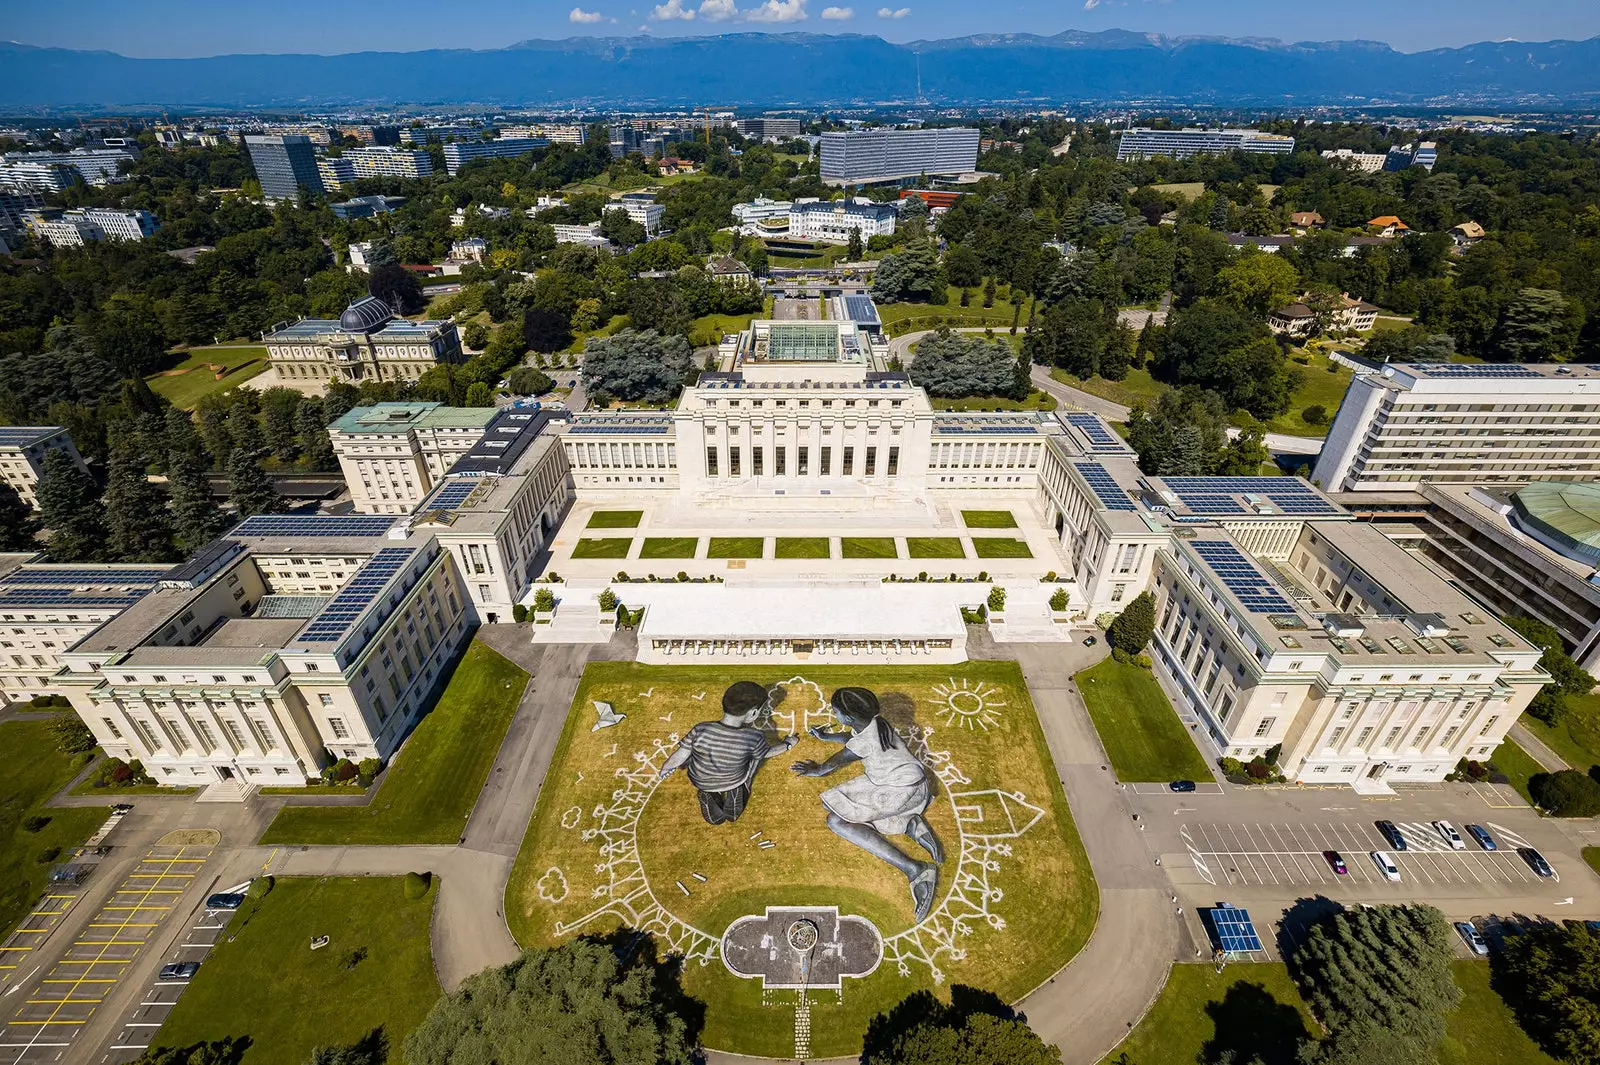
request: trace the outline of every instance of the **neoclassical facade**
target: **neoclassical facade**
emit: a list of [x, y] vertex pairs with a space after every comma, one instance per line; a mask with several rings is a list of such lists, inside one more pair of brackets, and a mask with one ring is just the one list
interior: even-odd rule
[[333, 380], [356, 384], [366, 381], [414, 381], [431, 368], [442, 363], [458, 364], [466, 360], [455, 323], [449, 320], [413, 321], [397, 317], [383, 300], [368, 296], [354, 301], [337, 320], [305, 319], [277, 328], [263, 337], [274, 371], [284, 384], [321, 384]]

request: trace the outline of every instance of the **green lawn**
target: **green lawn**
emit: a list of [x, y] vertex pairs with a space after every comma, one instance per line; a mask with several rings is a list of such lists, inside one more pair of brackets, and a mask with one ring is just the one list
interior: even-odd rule
[[1495, 749], [1490, 759], [1498, 771], [1504, 773], [1509, 779], [1512, 786], [1532, 805], [1533, 801], [1528, 789], [1528, 780], [1532, 776], [1546, 770], [1511, 739], [1507, 738]]
[[969, 528], [1018, 528], [1015, 518], [1009, 510], [962, 510], [961, 514], [965, 526]]
[[[265, 898], [249, 900], [233, 917], [228, 932], [213, 949], [153, 1040], [154, 1046], [187, 1046], [202, 1041], [248, 1035], [253, 1043], [243, 1059], [244, 1065], [303, 1065], [317, 1045], [352, 1043], [381, 1026], [390, 1046], [389, 1061], [401, 1062], [403, 1040], [424, 1018], [440, 994], [430, 951], [430, 922], [437, 886], [420, 900], [406, 900], [400, 877], [283, 878]], [[331, 937], [327, 947], [310, 951], [310, 941], [321, 934]]]
[[757, 316], [753, 313], [740, 315], [712, 314], [699, 317], [691, 321], [688, 336], [692, 345], [698, 347], [715, 346], [723, 336], [736, 334], [748, 328], [750, 323]]
[[711, 537], [709, 543], [707, 554], [707, 559], [757, 559], [763, 557], [764, 537]]
[[571, 557], [575, 559], [625, 559], [628, 555], [631, 545], [631, 538], [621, 537], [606, 537], [602, 538], [581, 538], [575, 546]]
[[619, 511], [605, 510], [597, 510], [591, 514], [586, 529], [630, 529], [637, 528], [641, 521], [643, 512], [638, 510]]
[[973, 536], [972, 540], [974, 551], [978, 558], [991, 559], [1032, 558], [1033, 554], [1024, 540], [1006, 537], [985, 537]]
[[963, 559], [967, 557], [960, 537], [906, 537], [908, 556], [913, 559], [928, 559], [932, 558]]
[[[1320, 351], [1303, 352], [1310, 360], [1309, 366], [1291, 362], [1292, 368], [1299, 372], [1301, 382], [1292, 395], [1290, 411], [1263, 424], [1268, 431], [1300, 436], [1325, 437], [1337, 412], [1353, 374], [1348, 368], [1332, 363]], [[1306, 408], [1320, 406], [1325, 410], [1325, 420], [1315, 426], [1305, 421], [1302, 415]]]
[[1583, 848], [1582, 855], [1586, 863], [1598, 874], [1600, 874], [1600, 846], [1589, 846]]
[[[0, 750], [6, 753], [6, 768], [0, 776], [0, 939], [4, 939], [44, 891], [52, 862], [38, 860], [44, 851], [55, 848], [67, 855], [109, 816], [106, 807], [44, 809], [44, 803], [71, 780], [82, 767], [73, 757], [58, 751], [47, 720], [28, 720], [0, 723]], [[27, 830], [22, 823], [34, 816], [48, 817], [50, 822], [34, 833]]]
[[1074, 677], [1102, 743], [1120, 780], [1127, 782], [1150, 782], [1180, 779], [1211, 780], [1211, 771], [1151, 673], [1136, 665], [1118, 663], [1108, 658]]
[[1451, 963], [1455, 979], [1463, 994], [1461, 1004], [1447, 1019], [1447, 1035], [1440, 1049], [1440, 1065], [1557, 1065], [1556, 1060], [1545, 1054], [1517, 1022], [1514, 1013], [1490, 984], [1490, 966], [1484, 961], [1458, 960]]
[[999, 397], [973, 397], [958, 399], [932, 397], [931, 403], [935, 410], [973, 411], [1051, 411], [1057, 409], [1058, 402], [1052, 395], [1034, 389], [1027, 399], [1021, 401]]
[[1143, 403], [1147, 408], [1152, 407], [1167, 386], [1154, 380], [1146, 370], [1141, 369], [1131, 370], [1122, 381], [1113, 381], [1097, 376], [1086, 379], [1081, 379], [1059, 368], [1052, 368], [1049, 375], [1055, 380], [1115, 403], [1130, 407]]
[[1581, 771], [1587, 771], [1589, 767], [1600, 763], [1600, 696], [1567, 697], [1568, 710], [1557, 726], [1552, 727], [1529, 715], [1524, 715], [1519, 722], [1570, 765]]
[[777, 537], [775, 541], [774, 559], [822, 559], [830, 557], [830, 546], [828, 537]]
[[897, 558], [898, 555], [893, 537], [841, 537], [841, 554], [844, 559], [864, 559]]
[[695, 537], [655, 537], [644, 539], [639, 555], [640, 559], [690, 559], [695, 557], [699, 540]]
[[[207, 347], [188, 349], [187, 357], [164, 374], [153, 375], [146, 378], [151, 390], [166, 398], [175, 406], [192, 410], [203, 396], [243, 384], [269, 368], [268, 351], [264, 346], [240, 345]], [[224, 366], [222, 379], [218, 380], [209, 365]]]
[[280, 812], [261, 839], [262, 844], [352, 844], [453, 843], [459, 839], [523, 694], [529, 674], [476, 640], [458, 663], [438, 701], [414, 729], [369, 805], [362, 807], [288, 807]]

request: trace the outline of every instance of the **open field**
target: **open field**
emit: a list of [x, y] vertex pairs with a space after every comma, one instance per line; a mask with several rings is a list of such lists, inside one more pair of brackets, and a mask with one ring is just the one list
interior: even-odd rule
[[1150, 672], [1136, 665], [1123, 664], [1108, 658], [1074, 678], [1118, 779], [1127, 782], [1155, 782], [1182, 779], [1206, 780], [1211, 778], [1211, 771]]
[[1567, 698], [1568, 711], [1556, 726], [1550, 726], [1529, 715], [1523, 715], [1519, 722], [1575, 769], [1586, 771], [1592, 766], [1600, 763], [1600, 695]]
[[[193, 409], [204, 396], [243, 384], [269, 368], [267, 349], [263, 346], [245, 345], [228, 345], [188, 349], [186, 358], [169, 370], [145, 378], [151, 389], [181, 409]], [[216, 379], [210, 365], [224, 366], [222, 379]]]
[[[437, 884], [421, 900], [406, 900], [399, 877], [357, 877], [349, 878], [279, 878], [268, 896], [247, 901], [187, 988], [153, 1042], [157, 1046], [187, 1046], [197, 1042], [246, 1035], [253, 1041], [243, 1065], [302, 1065], [317, 1045], [352, 1043], [381, 1026], [390, 1048], [390, 1062], [402, 1062], [401, 1045], [441, 995], [432, 963], [429, 928]], [[307, 946], [318, 935], [329, 935], [329, 946], [313, 952]]]
[[[6, 752], [7, 766], [0, 778], [0, 939], [4, 939], [44, 891], [53, 861], [38, 860], [51, 849], [68, 854], [108, 818], [107, 807], [46, 809], [43, 805], [75, 776], [81, 767], [72, 756], [59, 752], [47, 721], [29, 720], [0, 723], [0, 751]], [[50, 819], [37, 831], [29, 831], [23, 824], [35, 816]]]
[[[1325, 437], [1338, 410], [1353, 375], [1348, 368], [1333, 363], [1318, 351], [1301, 353], [1310, 360], [1309, 365], [1291, 364], [1300, 376], [1300, 384], [1292, 394], [1290, 411], [1263, 424], [1268, 431], [1300, 436]], [[1307, 423], [1303, 417], [1304, 410], [1316, 406], [1323, 407], [1326, 418], [1319, 424]]]
[[1053, 395], [1034, 389], [1026, 400], [1017, 400], [1000, 397], [972, 397], [957, 399], [934, 397], [930, 399], [934, 410], [971, 411], [1049, 411], [1057, 409], [1058, 402]]
[[1114, 382], [1098, 376], [1086, 379], [1079, 378], [1060, 368], [1052, 368], [1049, 372], [1053, 379], [1115, 403], [1130, 407], [1143, 403], [1147, 408], [1152, 406], [1167, 386], [1154, 380], [1147, 371], [1141, 369], [1131, 370], [1123, 380]]
[[[1012, 1001], [1041, 982], [1082, 947], [1094, 923], [1099, 898], [1021, 676], [1014, 662], [980, 662], [934, 667], [800, 667], [802, 676], [785, 677], [789, 669], [648, 666], [593, 662], [585, 672], [507, 890], [507, 923], [522, 946], [541, 945], [639, 920], [686, 955], [684, 988], [707, 1005], [706, 1046], [788, 1058], [794, 1051], [794, 994], [735, 977], [716, 958], [722, 932], [733, 919], [776, 904], [831, 905], [873, 921], [885, 939], [886, 959], [869, 977], [845, 980], [842, 991], [811, 994], [813, 1057], [857, 1053], [869, 1017], [916, 988], [947, 995], [950, 982], [985, 987]], [[935, 795], [926, 817], [946, 848], [936, 907], [917, 925], [904, 876], [828, 830], [820, 793], [857, 775], [854, 766], [823, 779], [797, 776], [787, 768], [795, 758], [822, 759], [834, 750], [804, 731], [829, 720], [826, 693], [849, 684], [872, 686], [883, 703], [885, 716], [936, 771]], [[773, 730], [803, 737], [793, 756], [783, 753], [758, 770], [748, 805], [736, 824], [705, 823], [692, 787], [682, 772], [659, 784], [657, 770], [686, 729], [717, 714], [717, 701], [728, 683], [753, 678], [773, 691]], [[614, 727], [592, 732], [594, 700], [606, 700], [628, 716]], [[959, 909], [965, 929], [957, 954], [936, 945]], [[981, 877], [995, 894], [987, 899], [961, 886], [966, 875]]]
[[473, 642], [456, 666], [436, 705], [423, 717], [401, 749], [369, 805], [358, 807], [290, 807], [280, 811], [261, 839], [262, 844], [444, 844], [458, 841], [528, 682], [528, 673], [479, 642]]

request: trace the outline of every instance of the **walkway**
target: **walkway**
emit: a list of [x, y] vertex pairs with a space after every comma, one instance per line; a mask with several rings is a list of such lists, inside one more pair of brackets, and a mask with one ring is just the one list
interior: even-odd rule
[[1518, 720], [1509, 731], [1509, 737], [1547, 771], [1554, 772], [1564, 769], [1573, 768], [1557, 753], [1534, 734]]

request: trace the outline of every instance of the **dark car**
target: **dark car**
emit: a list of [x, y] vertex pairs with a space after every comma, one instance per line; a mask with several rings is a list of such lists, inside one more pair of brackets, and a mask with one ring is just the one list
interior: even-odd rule
[[235, 893], [218, 893], [208, 897], [205, 904], [207, 909], [214, 910], [236, 910], [241, 907], [246, 898], [245, 894]]
[[1096, 645], [1098, 641], [1096, 637], [1091, 635], [1085, 638], [1083, 642], [1085, 646], [1092, 646]]
[[125, 803], [119, 803], [112, 806], [111, 810], [113, 814], [125, 815], [131, 812], [134, 808], [133, 804]]
[[1348, 875], [1348, 870], [1346, 864], [1337, 850], [1325, 850], [1323, 855], [1328, 864], [1337, 875]]
[[186, 981], [192, 978], [199, 968], [199, 963], [193, 962], [180, 962], [165, 965], [160, 969], [159, 979], [165, 981]]
[[1554, 871], [1543, 856], [1535, 849], [1531, 847], [1519, 847], [1517, 853], [1539, 877], [1554, 877]]
[[1191, 793], [1196, 791], [1196, 785], [1194, 781], [1185, 779], [1179, 779], [1169, 783], [1169, 790], [1176, 793]]
[[1405, 839], [1393, 821], [1389, 820], [1379, 820], [1375, 822], [1377, 829], [1392, 848], [1398, 851], [1406, 851], [1408, 847]]
[[1497, 851], [1497, 843], [1486, 829], [1476, 824], [1466, 824], [1464, 827], [1466, 831], [1479, 845], [1484, 851]]

